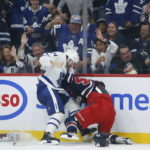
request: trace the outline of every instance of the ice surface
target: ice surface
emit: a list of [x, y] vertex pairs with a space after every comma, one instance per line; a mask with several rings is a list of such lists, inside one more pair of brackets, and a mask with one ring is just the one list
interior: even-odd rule
[[60, 145], [43, 144], [39, 144], [41, 143], [34, 141], [36, 142], [19, 142], [15, 145], [12, 145], [14, 144], [10, 142], [4, 143], [0, 143], [0, 149], [3, 150], [99, 150], [97, 149], [104, 150], [150, 150], [150, 144], [141, 144], [125, 145], [118, 145], [110, 144], [109, 147], [97, 147], [92, 143], [74, 143], [66, 142], [68, 143], [62, 142], [61, 141]]

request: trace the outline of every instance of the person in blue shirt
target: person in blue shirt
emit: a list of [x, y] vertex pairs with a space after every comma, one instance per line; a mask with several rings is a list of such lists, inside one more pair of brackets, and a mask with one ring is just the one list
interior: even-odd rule
[[48, 9], [49, 8], [46, 8], [40, 5], [39, 0], [31, 0], [29, 1], [31, 5], [32, 6], [30, 6], [23, 11], [23, 19], [24, 29], [29, 38], [28, 43], [26, 46], [27, 47], [26, 49], [26, 53], [30, 53], [31, 51], [31, 47], [32, 43], [39, 42], [42, 40], [42, 31], [43, 33], [42, 26], [43, 24], [49, 16], [48, 16], [50, 13]]
[[106, 4], [106, 19], [107, 23], [114, 22], [116, 22], [118, 26], [119, 31], [128, 39], [128, 44], [130, 44], [130, 40], [131, 41], [138, 36], [139, 25], [140, 23], [140, 18], [142, 10], [142, 2], [141, 4], [140, 0], [108, 0], [108, 2]]

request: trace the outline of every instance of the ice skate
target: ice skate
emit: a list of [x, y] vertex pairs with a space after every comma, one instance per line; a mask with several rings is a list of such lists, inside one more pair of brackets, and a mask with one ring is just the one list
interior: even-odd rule
[[122, 137], [115, 135], [110, 135], [109, 137], [111, 145], [112, 144], [129, 144], [130, 145], [135, 143], [129, 138]]
[[44, 134], [41, 140], [41, 144], [45, 144], [48, 143], [52, 144], [57, 145], [60, 143], [60, 140], [54, 137], [53, 138], [49, 132], [44, 132]]
[[98, 132], [100, 133], [95, 134], [93, 139], [95, 146], [100, 147], [108, 147], [109, 145], [109, 137], [108, 133], [102, 132]]
[[67, 133], [63, 133], [59, 136], [63, 139], [72, 140], [80, 140], [77, 134], [78, 133], [73, 133], [69, 132]]

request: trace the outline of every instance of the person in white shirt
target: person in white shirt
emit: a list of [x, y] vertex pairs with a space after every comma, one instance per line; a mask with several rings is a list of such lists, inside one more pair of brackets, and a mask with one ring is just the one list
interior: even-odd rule
[[112, 41], [110, 40], [105, 39], [102, 35], [100, 30], [98, 30], [96, 31], [97, 35], [97, 40], [95, 42], [95, 49], [92, 50], [91, 59], [91, 71], [94, 73], [109, 73], [109, 68], [110, 62], [112, 58], [116, 53], [118, 49], [118, 45]]
[[25, 50], [25, 46], [28, 40], [28, 38], [26, 34], [27, 33], [23, 33], [21, 39], [21, 44], [18, 50], [18, 55], [19, 59], [23, 60], [24, 63], [26, 68], [26, 72], [29, 73], [42, 73], [41, 69], [40, 71], [40, 66], [39, 59], [42, 55], [44, 52], [44, 47], [42, 43], [41, 42], [33, 43], [32, 46], [32, 53], [27, 53], [26, 55]]
[[4, 45], [2, 48], [2, 58], [0, 60], [0, 72], [3, 73], [23, 73], [25, 70], [25, 66], [23, 62], [19, 60], [16, 50], [16, 49], [13, 45], [12, 47], [9, 45]]

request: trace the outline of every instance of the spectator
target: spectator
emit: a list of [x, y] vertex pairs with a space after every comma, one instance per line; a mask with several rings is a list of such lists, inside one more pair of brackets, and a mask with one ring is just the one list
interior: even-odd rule
[[[8, 1], [1, 0], [0, 3], [0, 50], [2, 46], [6, 44], [10, 44], [11, 41], [10, 36], [10, 30], [5, 18], [7, 13], [5, 7], [6, 3], [6, 1], [8, 6]], [[0, 52], [0, 58], [1, 56], [1, 50]]]
[[31, 0], [29, 1], [31, 5], [32, 6], [30, 6], [23, 11], [23, 19], [24, 27], [25, 31], [29, 38], [28, 42], [26, 46], [27, 46], [26, 52], [24, 53], [30, 53], [31, 51], [31, 47], [32, 43], [38, 42], [42, 40], [43, 29], [42, 28], [43, 23], [48, 19], [49, 12], [47, 8], [44, 7], [39, 4], [39, 0]]
[[102, 35], [105, 36], [106, 36], [107, 28], [106, 20], [103, 18], [99, 18], [97, 21], [97, 27], [100, 31], [101, 30]]
[[2, 57], [0, 63], [1, 61], [0, 66], [0, 70], [1, 70], [0, 72], [5, 73], [21, 73], [25, 71], [25, 67], [24, 63], [20, 61], [18, 57], [16, 52], [16, 48], [14, 47], [10, 48], [12, 47], [8, 45], [4, 45], [2, 48]]
[[117, 56], [113, 57], [113, 58], [110, 64], [110, 73], [121, 74], [141, 74], [145, 73], [145, 66], [143, 58], [135, 50], [131, 51], [130, 50], [127, 45], [122, 45], [121, 47], [120, 45], [119, 52], [119, 56]]
[[138, 37], [139, 26], [140, 22], [140, 17], [142, 9], [142, 4], [141, 6], [140, 0], [108, 0], [107, 4], [106, 5], [106, 17], [107, 23], [114, 22], [116, 22], [118, 26], [119, 31], [128, 39], [128, 43], [129, 45], [131, 41], [137, 37]]
[[[45, 32], [44, 36], [42, 40], [42, 42], [44, 45], [45, 51], [49, 51], [48, 52], [52, 51], [53, 52], [57, 50], [57, 37], [50, 34], [48, 33], [50, 32]], [[55, 23], [55, 24], [59, 25], [64, 24], [64, 19], [59, 15], [55, 15], [51, 17], [52, 18], [48, 20], [47, 23], [52, 21], [52, 19]]]
[[100, 34], [96, 36], [98, 37], [98, 38], [95, 43], [95, 49], [93, 49], [91, 59], [91, 69], [93, 73], [109, 73], [109, 68], [110, 62], [113, 57], [117, 51], [118, 50], [118, 46], [113, 42], [109, 40], [104, 39], [102, 35], [100, 30], [99, 29], [99, 33], [97, 29], [97, 34]]
[[142, 23], [140, 30], [140, 37], [135, 39], [132, 44], [131, 50], [132, 49], [136, 49], [139, 54], [145, 59], [150, 56], [150, 33], [149, 24], [147, 23], [143, 24]]
[[[7, 26], [10, 28], [10, 21], [11, 11], [10, 10], [12, 6], [13, 5], [12, 0], [3, 0], [1, 1], [3, 9], [2, 14], [6, 21], [7, 22]], [[0, 5], [1, 5], [1, 4], [0, 3]]]
[[125, 44], [123, 45], [127, 44], [127, 41], [125, 37], [118, 31], [118, 27], [116, 23], [114, 22], [112, 22], [108, 24], [107, 27], [107, 31], [106, 38], [114, 42], [119, 46]]
[[42, 55], [44, 52], [44, 48], [43, 44], [39, 42], [40, 43], [33, 43], [32, 46], [32, 53], [25, 54], [25, 46], [28, 40], [27, 35], [26, 37], [26, 33], [25, 32], [22, 36], [21, 40], [21, 44], [18, 51], [18, 57], [23, 61], [26, 66], [26, 69], [27, 73], [41, 73], [42, 71], [40, 69], [41, 65], [40, 67], [39, 59]]
[[75, 16], [72, 16], [70, 20], [70, 24], [56, 24], [58, 23], [55, 17], [51, 22], [50, 22], [45, 26], [46, 32], [50, 33], [52, 35], [57, 37], [57, 41], [58, 43], [57, 47], [57, 51], [59, 51], [63, 52], [70, 48], [74, 48], [79, 50], [79, 46], [80, 48], [83, 44], [83, 38], [81, 30], [81, 17], [77, 15], [73, 15]]
[[0, 49], [3, 45], [7, 44], [11, 44], [9, 43], [11, 42], [9, 29], [5, 20], [1, 15], [0, 17]]
[[134, 40], [132, 44], [132, 47], [130, 48], [137, 50], [137, 51], [142, 57], [145, 61], [145, 63], [147, 67], [145, 68], [147, 73], [150, 73], [150, 32], [149, 25], [148, 23], [144, 23], [141, 25], [140, 32], [140, 37]]
[[148, 22], [148, 15], [147, 8], [149, 0], [140, 0], [140, 2], [142, 6], [142, 10], [140, 18], [140, 22], [143, 23]]
[[11, 11], [10, 9], [11, 15], [11, 26], [10, 24], [11, 28], [11, 41], [12, 45], [15, 45], [16, 47], [20, 47], [19, 46], [21, 43], [21, 35], [22, 35], [24, 31], [23, 20], [23, 13], [24, 9], [28, 6], [28, 0], [13, 0], [12, 2]]

